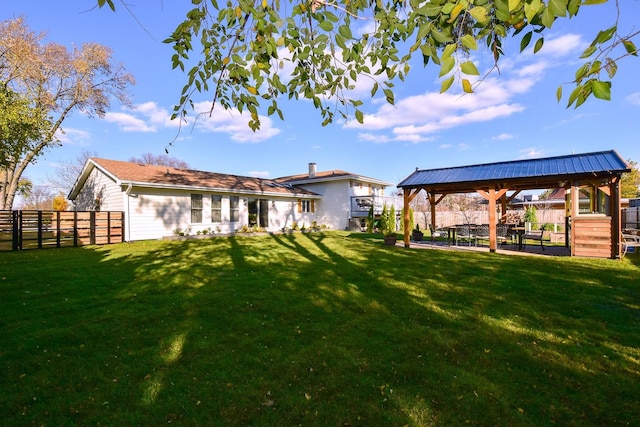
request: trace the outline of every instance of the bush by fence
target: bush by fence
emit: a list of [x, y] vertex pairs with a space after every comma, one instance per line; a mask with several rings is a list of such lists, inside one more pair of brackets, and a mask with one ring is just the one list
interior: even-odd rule
[[80, 246], [92, 244], [106, 244], [124, 242], [124, 213], [109, 211], [105, 212], [85, 211], [25, 211], [0, 211], [0, 250], [17, 250], [62, 247]]

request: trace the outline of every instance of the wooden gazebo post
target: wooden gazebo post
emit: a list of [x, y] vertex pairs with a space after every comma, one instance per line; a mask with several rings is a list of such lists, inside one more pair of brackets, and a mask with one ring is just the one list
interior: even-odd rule
[[502, 189], [496, 192], [495, 188], [489, 188], [488, 191], [484, 190], [476, 190], [480, 195], [488, 201], [489, 229], [489, 248], [490, 252], [496, 252], [497, 248], [497, 237], [496, 216], [497, 200], [502, 198], [506, 193], [508, 189]]
[[611, 223], [611, 234], [612, 254], [612, 258], [619, 259], [621, 254], [621, 246], [620, 244], [622, 227], [621, 220], [621, 194], [620, 177], [614, 177], [609, 181], [610, 199]]

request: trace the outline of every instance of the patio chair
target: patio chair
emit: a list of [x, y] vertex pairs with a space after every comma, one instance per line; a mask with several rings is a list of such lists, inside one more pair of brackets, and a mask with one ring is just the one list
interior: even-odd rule
[[541, 229], [542, 230], [533, 230], [526, 233], [522, 236], [523, 246], [526, 247], [527, 240], [532, 240], [540, 242], [540, 246], [543, 252], [545, 248], [543, 244], [544, 241], [550, 242], [550, 238], [545, 236], [545, 230]]
[[485, 241], [489, 241], [490, 239], [489, 225], [487, 224], [484, 224], [476, 226], [474, 236], [475, 234], [476, 243], [481, 240]]
[[431, 239], [432, 243], [436, 243], [435, 242], [436, 237], [447, 237], [448, 239], [448, 233], [446, 230], [438, 229], [434, 229], [434, 227], [430, 224], [429, 223], [429, 228], [431, 236]]
[[640, 235], [630, 234], [622, 232], [622, 241], [623, 249], [622, 258], [628, 253], [628, 248], [633, 248], [634, 253], [637, 253], [638, 250], [640, 250]]
[[500, 223], [496, 225], [496, 238], [498, 243], [505, 245], [510, 241], [513, 247], [516, 242], [516, 233], [512, 229], [512, 224]]
[[455, 244], [457, 246], [459, 242], [468, 242], [470, 247], [473, 242], [477, 247], [477, 241], [473, 233], [469, 224], [462, 225], [456, 225]]

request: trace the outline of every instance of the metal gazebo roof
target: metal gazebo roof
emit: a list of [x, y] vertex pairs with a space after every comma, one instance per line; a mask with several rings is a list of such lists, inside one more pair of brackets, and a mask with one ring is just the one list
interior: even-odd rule
[[630, 171], [630, 167], [615, 150], [605, 151], [526, 160], [509, 161], [456, 167], [422, 170], [417, 170], [402, 181], [396, 186], [404, 189], [423, 188], [436, 193], [462, 192], [473, 192], [480, 188], [508, 188], [514, 190], [546, 188], [554, 188], [560, 186], [559, 182], [567, 180], [587, 180], [604, 178], [608, 179]]

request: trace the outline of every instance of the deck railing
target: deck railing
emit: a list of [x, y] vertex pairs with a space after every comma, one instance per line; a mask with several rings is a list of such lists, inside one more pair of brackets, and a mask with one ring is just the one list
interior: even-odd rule
[[93, 211], [41, 211], [20, 210], [16, 211], [0, 211], [0, 250], [14, 250], [52, 248], [115, 243], [124, 242], [124, 212], [116, 211], [97, 212]]
[[402, 206], [400, 201], [391, 197], [368, 195], [366, 196], [351, 196], [351, 210], [352, 216], [366, 216], [368, 213], [370, 208], [374, 207], [374, 215], [379, 215], [382, 211], [385, 204], [389, 207], [394, 204], [397, 213], [401, 212]]

